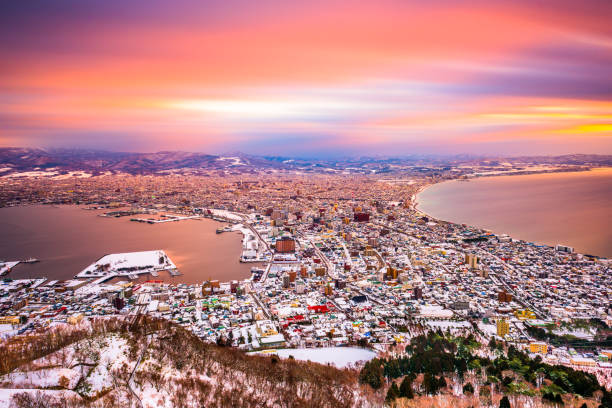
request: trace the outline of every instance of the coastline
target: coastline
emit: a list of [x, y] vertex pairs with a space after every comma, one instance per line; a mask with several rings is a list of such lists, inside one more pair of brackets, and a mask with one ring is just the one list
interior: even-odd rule
[[[129, 217], [116, 218], [96, 216], [103, 210], [91, 211], [81, 205], [67, 204], [66, 205], [29, 204], [2, 208], [7, 211], [19, 211], [19, 213], [11, 212], [3, 215], [3, 220], [7, 221], [14, 216], [6, 214], [19, 214], [16, 219], [24, 222], [27, 230], [33, 230], [33, 234], [21, 234], [15, 243], [4, 247], [0, 258], [9, 261], [31, 257], [39, 258], [41, 262], [35, 266], [25, 265], [14, 268], [8, 276], [13, 279], [42, 277], [53, 280], [57, 279], [64, 280], [74, 279], [83, 269], [106, 254], [117, 254], [157, 250], [164, 250], [180, 270], [183, 276], [179, 278], [162, 272], [155, 274], [138, 274], [148, 279], [162, 279], [170, 283], [194, 282], [209, 278], [225, 281], [249, 279], [251, 275], [249, 266], [240, 263], [244, 242], [248, 235], [248, 230], [236, 229], [222, 238], [215, 234], [215, 229], [228, 223], [206, 217], [198, 218], [196, 223], [190, 221], [153, 224], [129, 222]], [[47, 218], [54, 220], [51, 225], [57, 224], [57, 219], [66, 220], [61, 225], [67, 225], [71, 221], [87, 227], [75, 228], [76, 233], [65, 234], [69, 237], [76, 236], [80, 238], [68, 238], [60, 243], [57, 251], [42, 248], [37, 239], [31, 240], [31, 236], [37, 237], [39, 225], [48, 225]], [[131, 231], [135, 231], [134, 239], [118, 240], [126, 245], [106, 244], [103, 239], [96, 239], [89, 243], [91, 237], [111, 236], [121, 230], [120, 236], [132, 235]], [[78, 242], [88, 242], [86, 254], [68, 249], [74, 240]], [[21, 215], [36, 210], [35, 216], [42, 224], [33, 225]], [[193, 232], [198, 234], [192, 239], [179, 239], [181, 235], [188, 237]], [[42, 232], [44, 240], [48, 235], [44, 226]], [[199, 249], [201, 238], [205, 248]], [[48, 241], [48, 245], [55, 248], [55, 244]], [[55, 211], [63, 211], [55, 216]]]
[[[427, 217], [431, 220], [436, 222], [449, 223], [457, 225], [466, 225], [470, 228], [490, 232], [496, 235], [507, 235], [511, 238], [527, 242], [534, 245], [545, 246], [554, 248], [554, 245], [534, 240], [525, 239], [516, 237], [515, 233], [511, 234], [507, 232], [491, 228], [480, 227], [468, 222], [461, 222], [446, 220], [432, 215], [419, 207], [422, 203], [419, 199], [419, 195], [435, 185], [441, 185], [445, 183], [464, 181], [470, 181], [475, 179], [495, 177], [524, 176], [563, 173], [578, 173], [591, 172], [599, 170], [612, 170], [612, 167], [591, 167], [580, 170], [565, 170], [551, 171], [535, 172], [523, 174], [516, 174], [518, 173], [508, 174], [482, 175], [466, 178], [468, 179], [457, 178], [442, 180], [443, 181], [429, 183], [419, 187], [411, 198], [411, 204], [410, 208], [418, 214]], [[612, 259], [608, 256], [588, 254], [584, 252], [576, 251], [576, 253], [595, 257], [601, 260], [608, 260]]]

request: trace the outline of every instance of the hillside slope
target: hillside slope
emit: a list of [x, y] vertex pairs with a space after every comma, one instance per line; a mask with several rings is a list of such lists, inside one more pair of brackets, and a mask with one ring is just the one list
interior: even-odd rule
[[342, 370], [318, 364], [273, 357], [249, 356], [240, 351], [203, 343], [200, 339], [181, 327], [162, 320], [142, 319], [134, 325], [122, 320], [99, 319], [70, 332], [33, 336], [24, 341], [5, 343], [0, 348], [1, 373], [0, 382], [0, 407], [226, 407], [358, 407], [379, 406], [381, 402], [367, 387], [358, 384], [356, 371]]

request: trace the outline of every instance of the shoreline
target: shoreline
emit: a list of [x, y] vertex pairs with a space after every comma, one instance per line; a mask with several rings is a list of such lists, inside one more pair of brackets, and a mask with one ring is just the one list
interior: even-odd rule
[[[234, 276], [227, 276], [215, 278], [227, 283], [233, 280], [247, 280], [251, 278], [250, 267], [257, 266], [258, 262], [252, 262], [249, 268], [245, 263], [244, 267], [234, 268], [233, 264], [242, 264], [241, 259], [244, 249], [243, 245], [248, 236], [248, 227], [236, 228], [239, 224], [237, 215], [233, 213], [234, 219], [221, 219], [217, 216], [206, 216], [200, 215], [189, 217], [182, 217], [169, 224], [179, 221], [208, 221], [214, 240], [219, 240], [214, 234], [215, 228], [224, 225], [233, 224], [231, 230], [232, 235], [236, 234], [235, 238], [231, 238], [231, 242], [235, 242], [236, 246], [232, 245], [234, 255], [229, 258], [225, 267], [242, 271]], [[23, 262], [19, 262], [20, 269], [14, 267], [6, 270], [2, 269], [1, 277], [12, 279], [35, 279], [39, 278], [65, 280], [83, 279], [90, 280], [94, 276], [82, 276], [83, 268], [96, 262], [108, 255], [162, 250], [173, 260], [176, 254], [174, 250], [158, 243], [158, 246], [147, 246], [135, 248], [103, 251], [97, 254], [75, 267], [71, 272], [62, 277], [53, 278], [47, 272], [38, 270], [22, 270], [21, 266]], [[55, 204], [25, 203], [20, 205], [5, 207], [5, 209], [15, 208], [22, 208], [26, 211], [33, 210], [38, 208], [86, 210], [92, 218], [102, 221], [108, 219], [110, 223], [119, 222], [127, 227], [141, 225], [147, 225], [151, 228], [168, 224], [167, 222], [157, 223], [146, 223], [130, 222], [129, 217], [115, 217], [101, 216], [101, 212], [109, 210], [100, 208], [93, 211], [85, 205], [75, 204]], [[172, 268], [174, 273], [165, 273], [166, 269], [155, 270], [153, 274], [148, 271], [141, 271], [132, 274], [138, 279], [130, 278], [131, 281], [139, 281], [144, 279], [161, 280], [169, 284], [178, 284], [175, 279], [179, 275], [186, 275], [180, 266], [181, 260], [185, 261], [184, 257], [179, 252], [177, 264]], [[44, 261], [50, 254], [42, 254], [41, 263], [43, 267], [48, 263]], [[192, 284], [201, 281], [196, 274]], [[10, 259], [15, 257], [8, 254], [4, 258]], [[126, 280], [129, 274], [123, 274]], [[183, 273], [175, 273], [178, 269]], [[24, 271], [26, 276], [21, 276]], [[13, 253], [19, 255], [19, 251]], [[188, 277], [186, 281], [192, 281]], [[202, 227], [207, 227], [203, 223]], [[120, 273], [117, 277], [122, 277]]]
[[[573, 170], [547, 171], [524, 174], [506, 174], [484, 175], [466, 178], [467, 179], [456, 178], [444, 180], [423, 185], [415, 192], [411, 198], [411, 204], [410, 208], [417, 213], [427, 217], [431, 220], [436, 222], [449, 223], [457, 225], [466, 225], [470, 228], [477, 229], [483, 231], [488, 231], [496, 235], [508, 235], [510, 238], [536, 245], [553, 248], [556, 246], [540, 242], [519, 238], [506, 232], [491, 230], [468, 223], [464, 223], [446, 220], [436, 217], [419, 208], [419, 203], [418, 196], [431, 187], [446, 183], [464, 181], [470, 181], [474, 179], [495, 177], [525, 176], [546, 174], [565, 173], [581, 173], [607, 169], [612, 171], [612, 167], [590, 167], [583, 170]], [[575, 253], [582, 255], [586, 255], [597, 258], [601, 260], [608, 260], [612, 258], [606, 256], [596, 255], [575, 251]]]

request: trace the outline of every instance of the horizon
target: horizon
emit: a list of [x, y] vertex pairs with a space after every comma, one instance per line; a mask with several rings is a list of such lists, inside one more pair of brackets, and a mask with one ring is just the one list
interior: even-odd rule
[[511, 155], [497, 154], [451, 153], [423, 153], [385, 154], [380, 153], [366, 154], [366, 153], [350, 155], [323, 155], [319, 156], [305, 155], [294, 155], [258, 154], [242, 151], [215, 152], [201, 151], [177, 150], [161, 150], [139, 151], [119, 150], [73, 147], [52, 147], [0, 146], [0, 151], [5, 150], [19, 150], [24, 149], [39, 150], [48, 153], [61, 152], [90, 153], [108, 153], [141, 155], [169, 153], [197, 154], [220, 157], [241, 156], [264, 158], [269, 160], [280, 159], [319, 160], [349, 160], [366, 159], [397, 160], [417, 158], [428, 159], [442, 159], [459, 158], [485, 160], [508, 159], [539, 158], [544, 159], [577, 156], [611, 157], [612, 154], [598, 153], [534, 154]]
[[0, 34], [6, 39], [0, 47], [3, 64], [0, 71], [0, 147], [70, 148], [125, 152], [185, 151], [212, 154], [238, 150], [252, 155], [314, 158], [429, 155], [528, 156], [583, 154], [612, 154], [612, 27], [612, 4], [605, 1], [475, 2], [468, 4], [441, 0], [425, 4], [392, 0], [368, 4], [339, 0], [291, 4], [274, 0], [251, 3], [243, 0], [219, 1], [137, 1], [126, 4], [119, 2], [62, 0], [57, 2], [7, 3], [0, 6]]

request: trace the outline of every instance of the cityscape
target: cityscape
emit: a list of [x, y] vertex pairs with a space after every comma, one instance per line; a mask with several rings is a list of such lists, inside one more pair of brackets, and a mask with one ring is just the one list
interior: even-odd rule
[[598, 0], [459, 2], [317, 0], [298, 2], [229, 0], [173, 1], [59, 0], [3, 3], [0, 9], [0, 196], [0, 408], [236, 408], [612, 408], [612, 2]]

